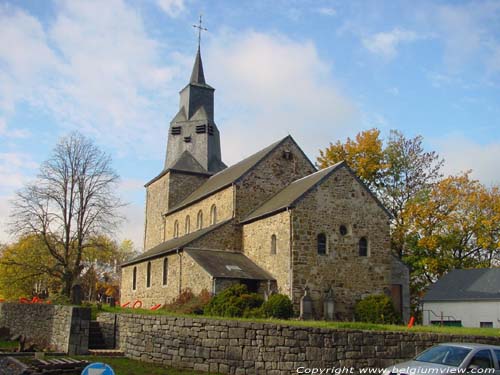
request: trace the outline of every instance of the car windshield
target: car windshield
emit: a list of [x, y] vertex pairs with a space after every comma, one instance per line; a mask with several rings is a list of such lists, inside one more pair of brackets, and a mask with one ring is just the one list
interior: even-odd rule
[[430, 348], [419, 355], [414, 360], [418, 361], [439, 364], [457, 367], [461, 364], [471, 349], [455, 346], [438, 345]]

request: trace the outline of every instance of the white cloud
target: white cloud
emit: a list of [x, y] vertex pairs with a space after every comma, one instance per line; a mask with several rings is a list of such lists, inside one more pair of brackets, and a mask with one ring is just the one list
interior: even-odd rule
[[207, 49], [206, 79], [217, 89], [216, 107], [224, 106], [224, 114], [217, 117], [225, 153], [222, 157], [230, 164], [289, 133], [314, 157], [317, 153], [318, 148], [326, 146], [329, 140], [345, 134], [358, 116], [357, 110], [349, 98], [342, 95], [338, 86], [332, 77], [330, 64], [320, 59], [313, 43], [306, 41], [294, 41], [282, 36], [250, 31], [236, 34], [228, 32], [212, 40]]
[[401, 44], [413, 42], [421, 38], [415, 31], [396, 28], [391, 31], [385, 32], [380, 32], [366, 37], [362, 40], [364, 47], [373, 53], [389, 60], [397, 56], [398, 51], [397, 50]]
[[180, 15], [185, 9], [185, 7], [184, 0], [157, 0], [157, 3], [160, 8], [161, 9], [169, 16], [174, 18]]
[[1, 152], [0, 155], [0, 243], [5, 243], [10, 241], [11, 239], [8, 233], [8, 223], [10, 208], [10, 201], [13, 197], [13, 192], [23, 186], [34, 174], [38, 164], [33, 161], [30, 155], [25, 153], [7, 152]]
[[[147, 35], [141, 15], [121, 0], [111, 0], [106, 2], [94, 1], [80, 2], [76, 1], [60, 2], [53, 22], [45, 29], [38, 20], [20, 10], [12, 10], [0, 7], [0, 62], [6, 67], [0, 71], [0, 108], [3, 112], [4, 122], [13, 112], [16, 104], [28, 102], [37, 109], [56, 118], [59, 125], [66, 129], [77, 129], [122, 152], [135, 152], [143, 155], [150, 150], [152, 145], [159, 145], [157, 134], [164, 130], [162, 99], [167, 96], [168, 84], [175, 72], [175, 68], [163, 65], [160, 58], [161, 45]], [[17, 129], [8, 129], [11, 133]]]
[[498, 162], [500, 159], [500, 142], [493, 142], [485, 144], [480, 144], [473, 141], [462, 136], [451, 136], [443, 139], [439, 139], [434, 142], [441, 156], [445, 157], [445, 174], [455, 174], [469, 170], [472, 170], [472, 176], [487, 185], [500, 184], [500, 171], [498, 168]]
[[336, 16], [337, 14], [337, 12], [335, 8], [329, 7], [322, 7], [317, 10], [318, 12], [319, 13], [326, 16]]

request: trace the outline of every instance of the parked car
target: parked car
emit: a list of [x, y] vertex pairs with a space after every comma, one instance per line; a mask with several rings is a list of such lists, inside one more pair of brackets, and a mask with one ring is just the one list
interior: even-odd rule
[[432, 374], [439, 375], [469, 373], [484, 374], [493, 374], [500, 375], [500, 346], [489, 345], [470, 343], [444, 343], [432, 347], [424, 351], [418, 355], [412, 360], [394, 365], [385, 369], [383, 375], [396, 375], [409, 374], [413, 375], [424, 374]]

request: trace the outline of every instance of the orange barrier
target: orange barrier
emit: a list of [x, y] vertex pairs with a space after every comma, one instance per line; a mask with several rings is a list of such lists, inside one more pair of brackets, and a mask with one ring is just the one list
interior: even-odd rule
[[415, 317], [413, 316], [412, 315], [407, 326], [408, 328], [412, 328], [414, 325], [415, 321]]
[[51, 304], [51, 300], [47, 300], [46, 303], [47, 304]]
[[158, 304], [150, 308], [150, 310], [154, 311], [158, 309], [162, 306], [162, 304]]
[[0, 303], [5, 302], [5, 299], [0, 299]]
[[133, 305], [132, 307], [135, 309], [138, 308], [142, 308], [142, 301], [138, 300], [136, 300]]
[[30, 303], [30, 300], [26, 299], [28, 298], [22, 297], [19, 299], [19, 303], [24, 303], [22, 304]]
[[125, 308], [129, 306], [131, 302], [129, 302], [131, 301], [127, 302], [124, 304], [120, 306], [123, 308]]
[[40, 299], [36, 296], [34, 296], [30, 302], [33, 303], [39, 303], [40, 301]]

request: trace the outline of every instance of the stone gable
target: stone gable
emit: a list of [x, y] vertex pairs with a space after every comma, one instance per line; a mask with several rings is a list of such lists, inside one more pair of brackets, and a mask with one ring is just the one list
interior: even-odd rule
[[[388, 292], [391, 284], [391, 263], [389, 221], [387, 215], [374, 198], [346, 168], [342, 168], [330, 176], [300, 200], [292, 212], [293, 292], [293, 298], [296, 308], [306, 286], [309, 287], [314, 303], [316, 317], [322, 316], [322, 302], [328, 288], [332, 287], [334, 292], [335, 306], [339, 318], [351, 319], [355, 302], [367, 295]], [[319, 255], [317, 247], [317, 235], [323, 232], [327, 237], [326, 255]], [[363, 236], [368, 242], [368, 256], [359, 256], [359, 241]], [[347, 233], [341, 234], [341, 226], [345, 226]]]
[[237, 220], [242, 220], [252, 211], [286, 186], [292, 182], [309, 174], [315, 172], [315, 168], [299, 148], [290, 137], [277, 147], [236, 184], [236, 212], [235, 216]]

